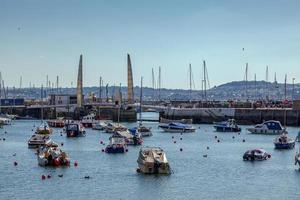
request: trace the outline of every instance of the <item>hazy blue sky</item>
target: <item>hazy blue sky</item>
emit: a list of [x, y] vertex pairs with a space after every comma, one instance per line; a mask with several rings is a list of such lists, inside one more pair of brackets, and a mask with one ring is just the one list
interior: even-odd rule
[[265, 66], [270, 65], [270, 79], [274, 80], [274, 72], [277, 72], [278, 81], [283, 82], [286, 72], [290, 82], [293, 76], [300, 83], [300, 0], [251, 0], [247, 1], [239, 0], [233, 1], [193, 0], [94, 0], [0, 0], [0, 69], [8, 86], [19, 85], [19, 77], [23, 75], [23, 86], [28, 86], [30, 80], [37, 85], [45, 83], [47, 73], [53, 82], [58, 74], [64, 86], [71, 86], [71, 81], [76, 82], [79, 55], [83, 53], [84, 65], [84, 82], [85, 86], [98, 85], [99, 75], [103, 76], [104, 82], [126, 85], [126, 52], [130, 53], [132, 57], [134, 80], [134, 85], [139, 84], [140, 75], [144, 76], [144, 85], [151, 85], [151, 70], [153, 66], [157, 77], [158, 65], [162, 66], [162, 86], [169, 88], [188, 88], [188, 64], [192, 63], [196, 88], [200, 89], [202, 65], [203, 58], [207, 61], [208, 72], [211, 85], [217, 85], [230, 81], [243, 79], [245, 63], [249, 62], [249, 77], [253, 78], [255, 72], [258, 79], [265, 79]]

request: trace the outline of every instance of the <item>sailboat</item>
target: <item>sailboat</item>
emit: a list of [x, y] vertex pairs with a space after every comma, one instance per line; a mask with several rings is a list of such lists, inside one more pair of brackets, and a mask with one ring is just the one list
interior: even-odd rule
[[136, 134], [140, 134], [143, 137], [152, 136], [152, 134], [151, 127], [147, 127], [143, 125], [142, 124], [142, 96], [143, 92], [142, 94], [143, 86], [143, 77], [141, 77], [141, 81], [140, 96], [139, 114], [139, 123], [138, 127], [134, 127], [128, 130], [133, 134], [136, 135]]
[[43, 134], [43, 135], [47, 134], [51, 134], [53, 131], [53, 129], [51, 129], [46, 121], [44, 121], [43, 116], [43, 111], [44, 113], [43, 106], [43, 87], [42, 85], [41, 92], [41, 98], [42, 102], [40, 103], [42, 103], [41, 108], [41, 124], [38, 128], [37, 126], [36, 133], [39, 134]]

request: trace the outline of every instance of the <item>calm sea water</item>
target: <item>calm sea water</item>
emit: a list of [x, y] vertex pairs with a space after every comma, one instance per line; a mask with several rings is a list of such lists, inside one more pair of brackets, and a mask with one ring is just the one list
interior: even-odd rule
[[[39, 121], [15, 121], [12, 126], [7, 126], [0, 130], [0, 138], [6, 137], [6, 141], [0, 141], [0, 199], [44, 199], [48, 198], [63, 199], [128, 199], [132, 200], [175, 199], [278, 199], [300, 199], [300, 172], [294, 164], [294, 157], [299, 145], [293, 150], [283, 151], [274, 150], [272, 141], [275, 136], [252, 135], [246, 132], [246, 126], [242, 126], [243, 131], [240, 135], [233, 133], [215, 133], [211, 125], [194, 125], [199, 128], [196, 133], [190, 133], [182, 135], [178, 134], [161, 132], [157, 127], [157, 123], [145, 123], [153, 128], [153, 136], [144, 139], [144, 145], [149, 146], [159, 146], [164, 149], [174, 173], [169, 176], [162, 176], [142, 175], [136, 173], [138, 151], [140, 147], [129, 146], [129, 153], [118, 155], [113, 155], [100, 152], [106, 146], [100, 145], [101, 140], [107, 143], [110, 135], [99, 131], [87, 129], [87, 137], [68, 139], [64, 136], [60, 136], [60, 129], [55, 129], [52, 139], [59, 143], [64, 142], [63, 149], [68, 153], [73, 164], [66, 168], [47, 168], [39, 167], [33, 150], [27, 149], [27, 141], [32, 133], [33, 125], [39, 125]], [[272, 158], [266, 161], [253, 163], [242, 161], [242, 156], [245, 151], [257, 147], [262, 147], [272, 154]], [[289, 134], [295, 136], [300, 128], [288, 127]], [[46, 175], [51, 174], [51, 179], [41, 180], [42, 174]], [[220, 144], [214, 139], [215, 135], [221, 140]], [[78, 167], [73, 166], [74, 161], [78, 161]], [[145, 117], [156, 117], [147, 113]], [[63, 178], [59, 178], [57, 174], [64, 174]], [[136, 124], [124, 123], [130, 127]], [[14, 161], [18, 161], [18, 166], [13, 165]], [[90, 176], [90, 179], [84, 179], [84, 176]], [[202, 156], [208, 154], [207, 158]], [[176, 139], [176, 144], [172, 141]]]

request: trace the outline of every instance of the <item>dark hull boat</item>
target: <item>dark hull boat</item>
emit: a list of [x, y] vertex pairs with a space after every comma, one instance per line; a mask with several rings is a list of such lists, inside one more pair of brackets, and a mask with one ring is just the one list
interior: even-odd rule
[[234, 119], [230, 119], [227, 121], [219, 123], [215, 123], [214, 127], [217, 132], [240, 132], [241, 130], [241, 129], [236, 123]]
[[160, 123], [159, 128], [163, 129], [166, 132], [176, 133], [180, 133], [195, 132], [196, 130], [193, 126], [180, 123], [171, 123], [167, 124], [161, 124]]
[[266, 160], [270, 158], [271, 158], [271, 154], [267, 153], [264, 149], [252, 149], [254, 150], [249, 150], [244, 153], [243, 158], [244, 161], [259, 161]]
[[85, 136], [85, 130], [81, 123], [67, 123], [66, 126], [65, 130], [67, 137], [81, 137]]
[[293, 149], [295, 146], [295, 139], [289, 137], [287, 133], [288, 132], [284, 132], [284, 133], [276, 138], [275, 139], [274, 141], [275, 149]]
[[116, 135], [109, 138], [110, 142], [105, 149], [105, 152], [108, 153], [125, 153], [126, 151], [126, 145], [125, 138], [124, 138], [120, 136], [116, 136]]

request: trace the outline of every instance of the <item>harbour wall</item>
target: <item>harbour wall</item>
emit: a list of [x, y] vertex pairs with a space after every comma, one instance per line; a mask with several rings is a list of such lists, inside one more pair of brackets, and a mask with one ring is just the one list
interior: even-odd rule
[[176, 120], [181, 119], [193, 119], [193, 123], [210, 123], [222, 121], [233, 118], [240, 124], [250, 125], [251, 124], [258, 124], [264, 121], [269, 120], [277, 120], [286, 125], [291, 126], [300, 126], [300, 109], [289, 109], [291, 108], [283, 109], [263, 109], [241, 108], [168, 108], [161, 112], [160, 113], [160, 117], [173, 120], [172, 119]]

